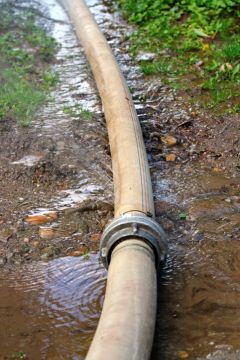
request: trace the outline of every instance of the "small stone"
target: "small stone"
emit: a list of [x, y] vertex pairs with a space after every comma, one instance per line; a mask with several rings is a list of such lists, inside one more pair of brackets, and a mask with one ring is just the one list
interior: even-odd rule
[[0, 257], [0, 266], [4, 266], [7, 262], [7, 258], [5, 257]]
[[34, 241], [33, 244], [34, 247], [39, 247], [40, 242], [38, 241]]
[[195, 64], [196, 67], [200, 67], [205, 63], [201, 60], [196, 63]]
[[53, 257], [55, 255], [55, 251], [53, 247], [51, 246], [47, 247], [42, 250], [42, 253], [41, 258], [44, 259], [44, 258], [47, 259]]
[[91, 241], [96, 242], [100, 241], [101, 237], [101, 234], [99, 233], [94, 233], [96, 234], [91, 234], [90, 239]]
[[229, 63], [224, 63], [226, 64], [222, 64], [219, 69], [222, 73], [223, 72], [227, 70], [232, 70], [233, 68], [233, 66]]
[[85, 250], [83, 249], [78, 249], [80, 250], [76, 250], [71, 253], [70, 256], [78, 257], [84, 255], [85, 254]]
[[168, 154], [166, 157], [166, 161], [170, 162], [174, 162], [176, 159], [176, 155], [172, 153], [173, 154]]
[[150, 53], [143, 52], [140, 52], [137, 57], [136, 56], [137, 61], [153, 61], [156, 56], [156, 55], [157, 54], [153, 53], [148, 52]]
[[170, 135], [165, 135], [167, 136], [161, 137], [161, 141], [167, 146], [169, 147], [173, 146], [177, 144], [177, 139], [174, 137]]
[[185, 351], [179, 351], [178, 354], [179, 359], [188, 359], [189, 358], [189, 354]]
[[24, 241], [23, 239], [24, 243], [29, 243], [29, 238], [25, 237], [27, 238], [24, 238]]
[[213, 171], [218, 173], [222, 171], [221, 170], [219, 167], [215, 167], [214, 166]]
[[40, 227], [39, 230], [39, 234], [41, 238], [46, 239], [50, 239], [54, 238], [56, 234], [56, 230], [52, 228], [46, 227]]

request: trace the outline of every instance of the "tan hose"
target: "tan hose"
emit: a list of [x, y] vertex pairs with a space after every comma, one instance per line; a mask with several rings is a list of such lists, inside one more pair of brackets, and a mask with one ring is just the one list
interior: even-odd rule
[[77, 34], [83, 45], [94, 75], [101, 98], [107, 124], [112, 159], [115, 199], [115, 219], [106, 229], [103, 235], [101, 247], [101, 256], [106, 267], [110, 264], [106, 294], [102, 313], [97, 330], [86, 359], [91, 360], [148, 360], [150, 355], [154, 330], [156, 309], [156, 281], [155, 260], [160, 258], [164, 252], [165, 245], [163, 231], [155, 221], [149, 218], [154, 217], [154, 210], [151, 181], [141, 130], [129, 90], [110, 48], [83, 0], [60, 0], [67, 10], [73, 22]]
[[127, 86], [110, 48], [85, 4], [83, 0], [62, 0], [67, 9], [75, 27], [76, 32], [84, 47], [94, 75], [101, 98], [107, 124], [111, 154], [114, 180], [115, 202], [115, 217], [129, 212], [136, 211], [148, 214], [154, 215], [154, 209], [151, 182], [143, 139], [136, 112]]
[[156, 299], [156, 273], [154, 263], [154, 257], [152, 251], [149, 246], [138, 240], [127, 240], [116, 247], [113, 253], [108, 278], [108, 283], [104, 305], [98, 328], [87, 358], [89, 360], [121, 360], [131, 359], [140, 360], [148, 359], [152, 344], [154, 325], [155, 327]]

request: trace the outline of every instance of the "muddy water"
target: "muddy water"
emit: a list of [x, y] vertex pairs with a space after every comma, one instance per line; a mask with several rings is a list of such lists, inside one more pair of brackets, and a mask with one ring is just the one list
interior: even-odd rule
[[96, 327], [103, 301], [106, 273], [100, 263], [96, 254], [92, 253], [88, 257], [82, 258], [67, 257], [54, 260], [49, 263], [34, 263], [17, 273], [0, 274], [0, 314], [1, 318], [0, 327], [1, 338], [0, 345], [1, 358], [9, 358], [21, 351], [27, 354], [29, 359], [83, 359], [92, 338], [93, 333]]
[[[240, 296], [239, 271], [240, 267], [239, 246], [240, 203], [239, 190], [239, 179], [228, 178], [222, 174], [217, 174], [212, 171], [194, 169], [191, 173], [179, 174], [176, 170], [170, 177], [166, 177], [162, 187], [158, 188], [158, 195], [168, 200], [169, 209], [165, 213], [167, 221], [171, 223], [175, 218], [172, 212], [176, 203], [182, 204], [182, 208], [176, 211], [184, 211], [187, 215], [187, 224], [182, 221], [178, 220], [170, 239], [170, 251], [168, 259], [162, 273], [159, 277], [159, 292], [157, 326], [153, 359], [179, 359], [187, 353], [189, 359], [196, 359], [214, 351], [217, 359], [239, 359], [239, 353], [232, 349], [240, 349], [240, 319], [238, 315], [240, 310]], [[176, 186], [176, 181], [180, 174], [181, 178]], [[156, 187], [160, 183], [155, 183]], [[211, 360], [211, 355], [207, 358]]]
[[[166, 263], [159, 275], [158, 308], [156, 332], [152, 360], [197, 359], [240, 359], [240, 326], [239, 313], [240, 301], [239, 272], [240, 264], [239, 249], [239, 179], [229, 177], [197, 162], [194, 166], [166, 167], [160, 157], [155, 157], [152, 139], [149, 154], [158, 220], [169, 234], [170, 252]], [[0, 309], [1, 313], [0, 332], [0, 358], [10, 358], [13, 353], [25, 352], [29, 359], [83, 359], [95, 330], [103, 300], [106, 274], [99, 263], [97, 254], [92, 253], [83, 257], [64, 257], [47, 262], [33, 262], [13, 271], [0, 273]], [[52, 33], [61, 45], [58, 55], [58, 60], [53, 69], [60, 73], [60, 82], [52, 96], [56, 101], [51, 102], [42, 110], [29, 131], [37, 145], [32, 147], [35, 152], [21, 154], [13, 161], [13, 165], [31, 167], [49, 155], [49, 149], [59, 163], [63, 161], [76, 175], [72, 182], [43, 201], [39, 201], [39, 206], [46, 209], [57, 209], [60, 213], [69, 208], [78, 209], [81, 203], [89, 199], [94, 203], [107, 196], [112, 184], [108, 169], [110, 161], [109, 155], [103, 145], [106, 141], [100, 102], [93, 84], [86, 60], [66, 15], [55, 0], [43, 0], [40, 7], [53, 20], [39, 19]], [[148, 88], [126, 51], [122, 46], [123, 37], [129, 30], [117, 13], [110, 13], [108, 8], [99, 1], [89, 1], [90, 7], [111, 45], [130, 86], [134, 91], [135, 103], [146, 139], [149, 132], [154, 132], [158, 117], [151, 118], [146, 108], [162, 106], [160, 121], [164, 122], [164, 112], [181, 121], [186, 114], [173, 106], [174, 95], [170, 94], [160, 85], [157, 99], [149, 97], [145, 108], [140, 99]], [[63, 231], [72, 232], [82, 240], [77, 224], [82, 216], [74, 218], [59, 215]], [[72, 118], [65, 110], [79, 104], [82, 108], [95, 112], [92, 121]], [[178, 214], [184, 214], [187, 219], [180, 219]], [[32, 206], [31, 211], [41, 211]], [[71, 239], [66, 235], [65, 243]]]

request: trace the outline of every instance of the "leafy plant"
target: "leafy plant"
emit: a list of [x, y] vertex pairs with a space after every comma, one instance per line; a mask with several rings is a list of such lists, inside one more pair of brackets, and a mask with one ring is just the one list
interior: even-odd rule
[[[198, 87], [208, 93], [210, 99], [206, 106], [212, 106], [212, 101], [216, 106], [218, 100], [222, 104], [236, 101], [237, 85], [240, 81], [240, 37], [239, 32], [240, 0], [123, 0], [116, 0], [130, 22], [137, 25], [135, 31], [130, 35], [132, 55], [137, 55], [139, 51], [146, 51], [155, 52], [156, 56], [154, 62], [140, 62], [140, 68], [146, 76], [160, 74], [163, 81], [169, 84], [178, 82], [178, 87], [184, 86], [186, 73], [188, 77], [188, 89]], [[222, 95], [225, 91], [225, 101]]]

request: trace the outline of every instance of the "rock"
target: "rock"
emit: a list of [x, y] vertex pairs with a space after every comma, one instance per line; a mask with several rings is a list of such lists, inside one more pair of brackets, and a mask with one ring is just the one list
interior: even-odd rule
[[89, 250], [85, 247], [83, 246], [81, 247], [76, 250], [75, 250], [68, 255], [72, 256], [77, 257], [85, 255], [88, 251]]
[[56, 235], [56, 230], [52, 228], [48, 227], [40, 227], [39, 230], [39, 234], [41, 238], [46, 239], [51, 239], [55, 237]]
[[45, 248], [42, 251], [42, 253], [41, 258], [44, 259], [52, 258], [55, 254], [56, 256], [56, 252], [54, 248], [55, 247], [49, 246]]
[[172, 153], [167, 155], [166, 156], [166, 161], [168, 162], [172, 162], [176, 161], [176, 155]]
[[189, 358], [189, 354], [185, 351], [179, 351], [178, 354], [179, 359], [188, 359]]
[[7, 258], [5, 257], [0, 257], [0, 266], [4, 266], [7, 262]]
[[222, 64], [219, 69], [222, 73], [223, 72], [227, 70], [232, 70], [233, 68], [233, 66], [229, 63], [224, 63], [226, 64]]
[[150, 53], [150, 52], [148, 53], [144, 52], [140, 52], [137, 56], [137, 58], [136, 56], [137, 61], [151, 61], [155, 59], [156, 55], [155, 53]]
[[30, 224], [33, 225], [40, 225], [46, 223], [51, 222], [57, 219], [58, 217], [58, 215], [56, 211], [50, 211], [45, 213], [39, 214], [31, 214], [26, 217], [25, 221]]
[[171, 209], [171, 204], [165, 201], [161, 200], [156, 200], [155, 204], [155, 208], [156, 216], [160, 216], [165, 214], [167, 214], [165, 213]]
[[90, 239], [91, 241], [95, 242], [99, 242], [101, 238], [101, 234], [99, 233], [94, 233], [96, 234], [91, 234]]
[[174, 136], [168, 135], [161, 137], [161, 141], [167, 146], [169, 147], [173, 146], [177, 144], [177, 140]]
[[218, 173], [223, 171], [218, 167], [214, 167], [213, 170], [215, 172], [217, 172]]

